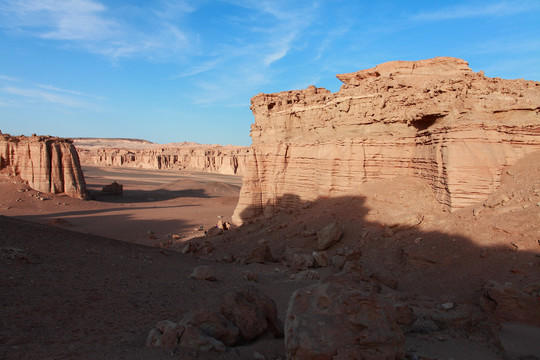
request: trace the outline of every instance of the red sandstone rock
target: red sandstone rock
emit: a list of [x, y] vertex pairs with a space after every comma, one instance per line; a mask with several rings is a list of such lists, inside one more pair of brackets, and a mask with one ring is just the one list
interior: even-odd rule
[[[298, 205], [321, 198], [352, 195], [357, 197], [359, 184], [384, 179], [414, 177], [428, 181], [440, 205], [450, 210], [482, 202], [499, 187], [502, 170], [527, 154], [540, 149], [540, 83], [522, 80], [505, 80], [485, 77], [482, 72], [474, 73], [463, 60], [452, 58], [435, 58], [413, 62], [399, 61], [382, 64], [371, 69], [337, 76], [345, 84], [335, 93], [311, 85], [308, 89], [253, 96], [251, 108], [256, 120], [251, 129], [252, 142], [239, 201], [233, 220], [237, 225], [259, 214]], [[403, 219], [407, 228], [421, 222], [421, 215], [417, 220], [412, 217]]]
[[172, 169], [202, 171], [225, 174], [243, 174], [249, 151], [249, 147], [237, 146], [205, 145], [193, 143], [167, 144], [155, 144], [141, 140], [119, 139], [75, 139], [74, 141], [82, 163], [86, 165], [107, 166], [120, 166], [151, 169]]
[[224, 301], [220, 307], [220, 312], [240, 329], [241, 336], [246, 340], [252, 340], [265, 333], [270, 332], [275, 337], [283, 336], [283, 326], [277, 315], [277, 310], [274, 301], [253, 286], [247, 286], [239, 290], [230, 292], [224, 295]]
[[484, 303], [484, 309], [489, 312], [492, 312], [497, 319], [501, 321], [522, 322], [537, 326], [540, 326], [540, 298], [532, 294], [523, 291], [509, 284], [502, 285], [492, 281], [485, 286], [485, 292], [484, 296], [488, 303]]
[[64, 193], [69, 196], [82, 199], [86, 197], [86, 185], [77, 154], [71, 140], [47, 136], [36, 136], [28, 137], [22, 136], [14, 137], [7, 134], [0, 134], [0, 170], [6, 169], [9, 174], [14, 176], [18, 175], [27, 182], [30, 187], [41, 192], [54, 193]]
[[184, 330], [180, 339], [179, 345], [185, 347], [192, 349], [206, 352], [213, 351], [221, 353], [224, 353], [226, 349], [223, 343], [216, 339], [203, 333], [201, 330], [196, 327], [190, 325], [186, 325]]
[[310, 286], [298, 290], [292, 295], [287, 312], [285, 326], [285, 343], [288, 359], [294, 360], [313, 359], [399, 359], [403, 356], [404, 337], [397, 323], [393, 307], [386, 303], [379, 297], [371, 292], [369, 284], [355, 281], [340, 282], [333, 279], [324, 283]]
[[228, 346], [232, 346], [239, 340], [240, 334], [239, 329], [222, 315], [217, 313], [206, 310], [190, 311], [182, 316], [181, 325], [190, 325], [198, 328], [206, 335], [214, 338], [222, 342]]

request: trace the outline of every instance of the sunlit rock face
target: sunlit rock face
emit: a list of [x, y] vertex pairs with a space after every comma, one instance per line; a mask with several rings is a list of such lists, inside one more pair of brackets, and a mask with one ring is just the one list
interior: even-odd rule
[[122, 139], [114, 141], [107, 141], [107, 139], [76, 139], [75, 142], [81, 161], [83, 165], [130, 167], [148, 169], [166, 169], [200, 171], [232, 175], [243, 175], [250, 147], [238, 146], [205, 145], [192, 143], [169, 144], [161, 145], [148, 142], [143, 143], [139, 140]]
[[0, 170], [4, 171], [13, 176], [19, 176], [28, 183], [30, 187], [41, 192], [54, 193], [64, 193], [69, 196], [82, 199], [86, 197], [86, 183], [80, 165], [78, 156], [71, 140], [48, 136], [34, 136], [30, 137], [20, 136], [11, 136], [7, 134], [0, 134]]
[[405, 176], [424, 179], [430, 184], [441, 206], [449, 210], [465, 207], [483, 200], [498, 187], [502, 171], [528, 153], [540, 149], [540, 82], [491, 78], [472, 71], [464, 60], [444, 57], [418, 61], [397, 61], [381, 64], [371, 69], [336, 76], [344, 83], [337, 93], [311, 86], [303, 90], [257, 95], [252, 98], [251, 110], [256, 118], [250, 133], [253, 141], [246, 167], [240, 199], [233, 218], [237, 224], [263, 212], [296, 205], [322, 197], [357, 195], [357, 186], [362, 183]]

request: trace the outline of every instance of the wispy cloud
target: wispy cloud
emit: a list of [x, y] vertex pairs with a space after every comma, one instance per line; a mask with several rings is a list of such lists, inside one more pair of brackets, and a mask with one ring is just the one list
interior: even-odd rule
[[106, 7], [100, 3], [90, 0], [71, 0], [67, 1], [53, 0], [25, 0], [19, 1], [7, 0], [0, 7], [0, 12], [3, 16], [6, 25], [26, 31], [32, 34], [46, 39], [63, 40], [89, 40], [94, 41], [111, 38], [118, 29], [118, 24], [106, 16]]
[[74, 91], [62, 89], [53, 86], [43, 85], [39, 85], [33, 88], [25, 87], [3, 86], [0, 90], [1, 92], [31, 101], [36, 102], [47, 103], [59, 105], [72, 108], [84, 108], [95, 107], [87, 101], [80, 97], [88, 97], [99, 98], [99, 97]]
[[43, 39], [65, 42], [83, 50], [117, 59], [125, 57], [135, 57], [158, 58], [164, 56], [172, 56], [188, 49], [191, 43], [186, 32], [182, 31], [174, 22], [168, 20], [171, 14], [193, 11], [193, 7], [181, 3], [164, 2], [163, 8], [137, 15], [141, 18], [131, 18], [125, 14], [121, 13], [123, 9], [110, 9], [97, 0], [4, 0], [0, 5], [0, 28], [5, 28], [17, 31], [18, 33]]
[[457, 6], [442, 8], [442, 9], [430, 12], [423, 12], [412, 16], [412, 20], [429, 21], [439, 21], [457, 19], [461, 19], [481, 17], [492, 17], [507, 16], [531, 10], [539, 7], [538, 1], [534, 3], [519, 1], [504, 1], [485, 5], [477, 5]]
[[78, 91], [60, 88], [52, 85], [40, 84], [36, 84], [36, 86], [40, 88], [45, 90], [49, 90], [55, 92], [69, 94], [84, 97], [92, 98], [101, 100], [105, 99], [101, 96], [93, 95]]
[[21, 81], [17, 78], [13, 77], [0, 74], [0, 80], [8, 81], [13, 82]]
[[171, 79], [176, 79], [183, 78], [200, 74], [208, 71], [215, 68], [218, 65], [223, 62], [223, 58], [219, 58], [217, 59], [213, 59], [193, 66], [176, 75], [172, 76]]
[[[219, 103], [229, 107], [232, 99], [244, 98], [248, 99], [264, 85], [271, 83], [281, 60], [291, 55], [302, 46], [316, 17], [317, 3], [293, 3], [282, 0], [222, 0], [238, 8], [236, 12], [231, 12], [222, 18], [223, 27], [236, 29], [233, 34], [226, 34], [216, 41], [207, 39], [201, 40], [203, 50], [211, 59], [191, 67], [173, 78], [181, 78], [204, 73], [204, 78], [195, 79], [191, 93], [186, 95], [197, 105], [208, 106]], [[211, 43], [211, 49], [206, 46]], [[233, 103], [240, 103], [237, 99]]]

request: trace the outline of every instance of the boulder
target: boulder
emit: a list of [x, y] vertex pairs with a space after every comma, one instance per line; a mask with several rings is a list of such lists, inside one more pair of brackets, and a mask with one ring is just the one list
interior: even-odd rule
[[213, 351], [221, 353], [224, 353], [226, 349], [225, 345], [220, 341], [212, 337], [205, 334], [201, 330], [196, 327], [190, 325], [186, 325], [183, 333], [180, 339], [179, 345], [185, 347], [196, 350], [206, 352]]
[[179, 344], [179, 340], [184, 332], [184, 326], [175, 323], [167, 320], [163, 320], [158, 322], [155, 326], [150, 332], [147, 338], [146, 345], [148, 347], [158, 347], [171, 348], [175, 347]]
[[258, 242], [255, 248], [252, 249], [247, 255], [243, 256], [241, 260], [243, 264], [259, 263], [263, 264], [266, 262], [272, 262], [274, 259], [270, 248], [267, 242], [263, 240]]
[[123, 196], [123, 185], [120, 184], [115, 181], [114, 182], [108, 185], [103, 186], [101, 192], [102, 195], [117, 196]]
[[313, 251], [312, 253], [313, 259], [314, 257], [315, 265], [318, 267], [327, 267], [329, 263], [328, 257], [326, 253], [327, 252], [317, 251]]
[[287, 311], [285, 325], [285, 344], [288, 359], [302, 360], [313, 359], [398, 359], [403, 358], [404, 336], [397, 322], [393, 307], [386, 303], [382, 297], [372, 292], [371, 284], [356, 280], [343, 281], [338, 278], [331, 278], [323, 283], [306, 287], [295, 291], [291, 297]]
[[288, 261], [290, 268], [297, 271], [304, 270], [314, 267], [315, 263], [314, 255], [310, 254], [300, 253], [296, 252], [291, 255], [288, 255]]
[[527, 323], [531, 325], [540, 326], [540, 298], [529, 293], [523, 291], [509, 283], [504, 284], [500, 284], [494, 281], [489, 281], [484, 288], [484, 298], [482, 302], [485, 311], [493, 314], [499, 321], [522, 322]]
[[292, 280], [319, 280], [320, 276], [318, 272], [314, 270], [304, 270], [290, 276], [291, 281]]
[[343, 226], [335, 221], [321, 230], [317, 232], [317, 250], [324, 250], [336, 243], [341, 239], [343, 232]]
[[220, 228], [216, 226], [209, 228], [206, 232], [205, 230], [205, 235], [206, 237], [210, 237], [217, 236], [223, 233], [223, 228]]
[[283, 336], [283, 326], [277, 315], [277, 309], [274, 301], [266, 295], [253, 286], [247, 286], [237, 290], [232, 291], [224, 295], [224, 300], [220, 307], [220, 313], [224, 316], [239, 328], [242, 338], [246, 340], [252, 340], [263, 334], [268, 332], [275, 337], [279, 337]]
[[240, 334], [239, 329], [222, 315], [218, 313], [205, 310], [196, 310], [185, 313], [179, 323], [179, 324], [187, 326], [188, 325], [196, 327], [206, 335], [216, 339], [228, 346], [233, 346], [239, 339]]
[[221, 219], [217, 221], [217, 228], [219, 228], [223, 230], [229, 230], [231, 228], [231, 224], [228, 222]]
[[195, 268], [189, 278], [193, 278], [199, 280], [215, 281], [216, 280], [215, 273], [214, 269], [209, 266], [203, 265], [204, 266], [199, 266]]

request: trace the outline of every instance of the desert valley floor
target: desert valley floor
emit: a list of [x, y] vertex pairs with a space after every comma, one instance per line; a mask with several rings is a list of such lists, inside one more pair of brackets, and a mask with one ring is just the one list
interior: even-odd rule
[[[321, 199], [296, 210], [287, 210], [259, 219], [215, 237], [206, 237], [198, 228], [211, 229], [219, 219], [230, 220], [237, 201], [241, 183], [241, 177], [215, 174], [116, 168], [84, 167], [86, 181], [96, 200], [79, 200], [60, 195], [42, 194], [28, 188], [23, 181], [4, 175], [0, 180], [0, 270], [3, 326], [0, 332], [0, 357], [4, 359], [215, 359], [285, 359], [284, 340], [267, 334], [227, 349], [225, 353], [197, 351], [189, 348], [164, 349], [145, 346], [149, 332], [159, 320], [177, 321], [188, 311], [202, 309], [218, 311], [224, 293], [248, 285], [256, 287], [275, 301], [279, 319], [284, 320], [289, 300], [295, 290], [313, 284], [343, 270], [340, 258], [360, 256], [365, 276], [378, 284], [378, 292], [396, 303], [407, 303], [415, 311], [403, 325], [406, 330], [405, 357], [413, 359], [538, 359], [540, 327], [503, 321], [495, 330], [483, 327], [478, 303], [489, 281], [521, 288], [540, 279], [539, 235], [540, 201], [538, 176], [540, 164], [537, 156], [530, 156], [509, 169], [499, 190], [489, 200], [493, 206], [467, 208], [450, 214], [438, 210], [426, 185], [414, 179], [402, 179], [362, 185], [367, 197]], [[314, 249], [314, 234], [322, 227], [337, 220], [345, 227], [342, 240], [327, 251], [333, 266], [319, 267], [302, 263]], [[99, 189], [115, 180], [124, 185], [124, 197], [100, 196]], [[215, 272], [215, 281], [199, 280], [189, 276], [200, 265], [209, 265]], [[261, 244], [267, 244], [273, 256], [260, 262], [256, 257]], [[391, 228], [385, 225], [397, 220], [410, 226]], [[450, 304], [454, 308], [441, 314], [441, 304]], [[194, 246], [185, 248], [190, 239]]]

